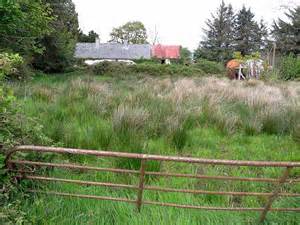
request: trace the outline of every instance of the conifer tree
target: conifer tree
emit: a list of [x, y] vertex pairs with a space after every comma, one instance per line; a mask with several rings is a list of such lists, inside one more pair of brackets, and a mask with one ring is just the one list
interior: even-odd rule
[[234, 13], [231, 5], [226, 5], [223, 0], [215, 15], [212, 15], [212, 19], [209, 19], [206, 21], [207, 29], [204, 29], [205, 37], [204, 41], [201, 41], [199, 46], [195, 53], [195, 58], [204, 58], [210, 60], [218, 61], [223, 62], [231, 58], [233, 51], [234, 29], [233, 31], [234, 25]]
[[278, 21], [273, 23], [273, 29], [272, 33], [274, 38], [275, 38], [277, 46], [280, 52], [284, 53], [282, 54], [287, 54], [292, 53], [296, 55], [300, 54], [300, 6], [296, 7], [298, 8], [287, 10], [289, 11], [285, 14], [289, 20], [288, 22], [283, 21], [282, 19], [278, 19]]
[[267, 44], [267, 40], [268, 32], [263, 20], [262, 19], [259, 25], [254, 19], [255, 15], [252, 12], [250, 8], [248, 10], [244, 5], [243, 8], [237, 13], [236, 17], [234, 31], [235, 29], [235, 51], [241, 52], [242, 55], [248, 55], [257, 51], [261, 51], [265, 46]]

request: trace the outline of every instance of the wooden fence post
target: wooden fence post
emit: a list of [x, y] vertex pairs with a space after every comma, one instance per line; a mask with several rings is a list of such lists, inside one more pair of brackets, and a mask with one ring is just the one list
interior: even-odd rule
[[145, 166], [146, 160], [144, 159], [141, 160], [140, 175], [139, 186], [137, 196], [137, 208], [138, 212], [140, 212], [142, 204], [142, 200], [144, 187], [145, 173]]
[[276, 198], [277, 198], [280, 191], [281, 186], [285, 183], [289, 175], [290, 170], [291, 172], [292, 167], [287, 167], [284, 171], [282, 176], [280, 177], [276, 186], [274, 190], [270, 196], [268, 200], [260, 217], [259, 221], [260, 223], [264, 222], [265, 219], [268, 212], [271, 208], [272, 204]]

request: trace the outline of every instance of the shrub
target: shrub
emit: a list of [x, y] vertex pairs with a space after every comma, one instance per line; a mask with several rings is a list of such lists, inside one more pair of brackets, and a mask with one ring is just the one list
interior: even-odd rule
[[26, 78], [26, 77], [28, 73], [27, 68], [24, 63], [23, 59], [19, 54], [15, 54], [1, 53], [0, 56], [0, 68], [2, 75], [1, 74], [2, 78], [13, 79], [18, 79], [20, 80]]
[[202, 75], [204, 74], [202, 70], [198, 68], [181, 65], [175, 64], [167, 65], [163, 64], [145, 63], [141, 63], [143, 64], [138, 64], [130, 67], [133, 73], [144, 73], [150, 75], [156, 76], [169, 75], [180, 75], [189, 76]]
[[112, 74], [121, 74], [128, 73], [128, 67], [127, 65], [123, 63], [115, 62], [104, 61], [104, 62], [99, 63], [95, 65], [92, 67], [92, 71], [97, 75]]
[[290, 56], [284, 57], [282, 58], [279, 67], [279, 78], [284, 80], [299, 79], [300, 77], [300, 59], [292, 56], [293, 55], [288, 55]]
[[92, 69], [93, 73], [97, 75], [102, 75], [106, 74], [111, 75], [118, 75], [131, 74], [129, 73], [136, 74], [145, 74], [154, 76], [173, 75], [193, 76], [198, 75], [202, 75], [205, 73], [201, 69], [194, 67], [187, 66], [175, 64], [169, 65], [165, 65], [156, 63], [152, 61], [146, 63], [142, 63], [134, 65], [127, 65], [123, 63], [115, 62], [111, 62], [105, 61], [93, 66]]
[[[0, 191], [0, 215], [0, 220], [6, 224], [21, 224], [25, 223], [23, 214], [20, 210], [18, 201], [13, 202], [12, 193], [16, 191], [10, 181], [9, 175], [3, 170], [5, 154], [11, 147], [17, 144], [22, 143], [26, 144], [27, 143], [33, 142], [41, 144], [46, 144], [51, 142], [41, 131], [42, 127], [41, 125], [31, 118], [24, 116], [19, 111], [19, 107], [15, 102], [15, 98], [11, 90], [7, 86], [4, 80], [6, 77], [11, 78], [18, 74], [18, 67], [23, 64], [23, 59], [17, 54], [9, 54], [5, 53], [0, 55]], [[27, 158], [31, 154], [26, 154]]]
[[210, 61], [205, 59], [201, 59], [193, 66], [200, 69], [206, 73], [211, 74], [217, 74], [224, 73], [225, 69], [223, 65], [219, 63], [212, 61]]

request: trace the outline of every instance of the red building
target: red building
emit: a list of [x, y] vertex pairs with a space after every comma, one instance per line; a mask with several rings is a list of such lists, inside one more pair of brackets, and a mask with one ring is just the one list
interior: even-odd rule
[[180, 57], [180, 46], [174, 45], [163, 45], [160, 44], [152, 46], [152, 57], [154, 57], [160, 59], [179, 59]]

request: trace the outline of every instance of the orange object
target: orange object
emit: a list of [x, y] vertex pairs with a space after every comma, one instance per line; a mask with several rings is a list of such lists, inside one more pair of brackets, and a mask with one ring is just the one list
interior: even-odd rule
[[238, 69], [241, 63], [236, 59], [233, 59], [229, 61], [226, 66], [227, 69]]

